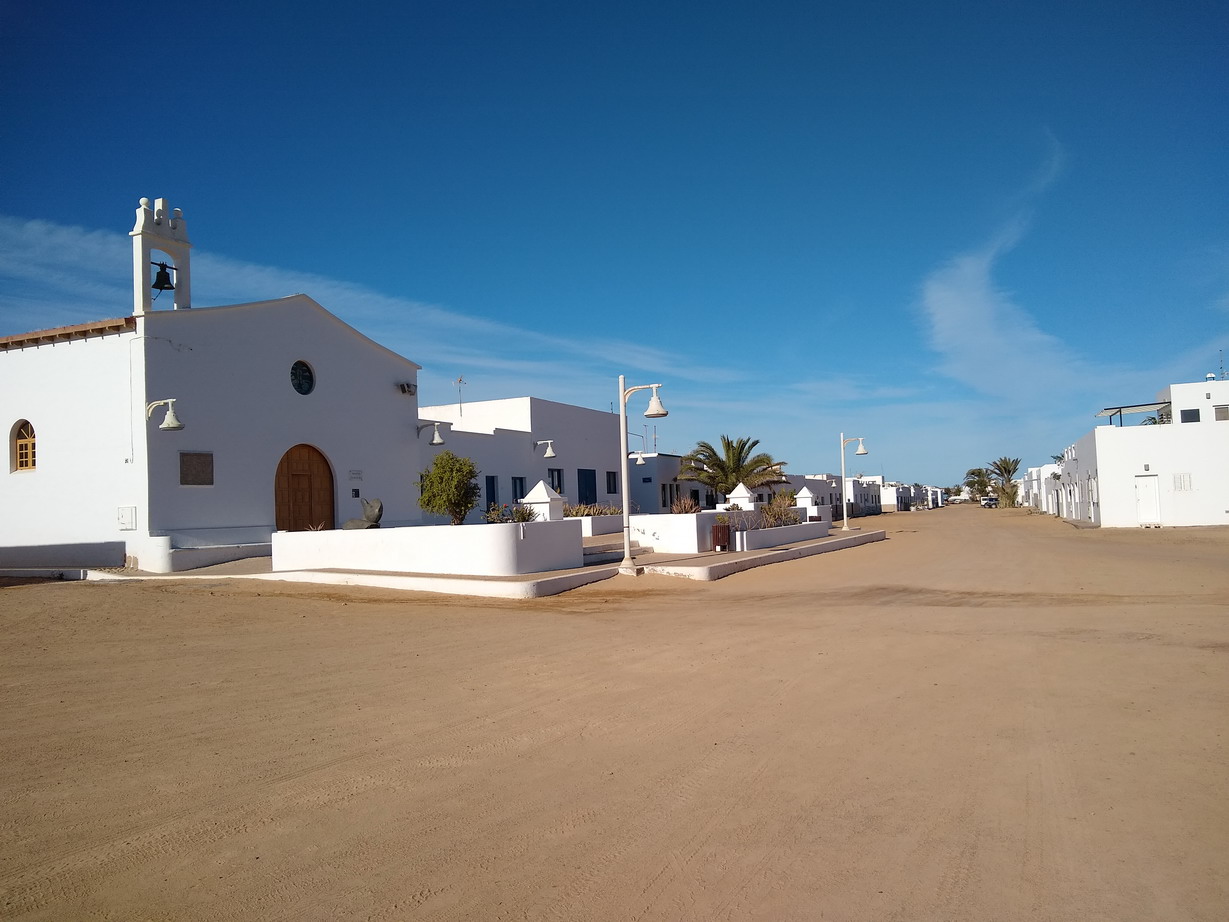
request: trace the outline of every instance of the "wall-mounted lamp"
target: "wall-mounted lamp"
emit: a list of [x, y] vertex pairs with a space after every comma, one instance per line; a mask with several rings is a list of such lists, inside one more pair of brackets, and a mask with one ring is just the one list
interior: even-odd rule
[[637, 465], [645, 465], [645, 459], [644, 461], [643, 451], [639, 451], [637, 454], [637, 459], [635, 463]]
[[429, 444], [433, 446], [443, 446], [445, 442], [440, 433], [439, 429], [440, 423], [435, 421], [434, 423], [426, 423], [418, 425], [416, 431], [417, 436], [421, 437], [422, 431], [429, 428], [433, 428], [433, 434]]
[[152, 284], [151, 288], [160, 292], [165, 291], [173, 291], [175, 287], [171, 280], [169, 273], [171, 271], [176, 271], [176, 267], [170, 266], [164, 262], [151, 262], [150, 265], [157, 266], [158, 271]]
[[399, 382], [396, 386], [402, 395], [415, 396], [417, 391], [417, 385], [413, 382]]
[[534, 444], [535, 449], [543, 445], [548, 446], [543, 456], [545, 459], [555, 458], [556, 454], [553, 445], [553, 439], [549, 440], [543, 440], [535, 441]]
[[177, 418], [174, 407], [177, 398], [169, 398], [149, 403], [146, 408], [147, 419], [151, 419], [154, 409], [164, 405], [167, 409], [163, 422], [159, 426], [160, 430], [175, 431], [184, 429], [184, 424]]

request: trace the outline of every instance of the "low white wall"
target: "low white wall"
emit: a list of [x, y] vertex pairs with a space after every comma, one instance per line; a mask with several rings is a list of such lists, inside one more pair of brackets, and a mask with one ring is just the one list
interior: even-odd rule
[[582, 533], [585, 538], [599, 535], [620, 533], [622, 529], [622, 515], [604, 515], [602, 516], [594, 516], [576, 517], [582, 522]]
[[175, 549], [204, 548], [257, 544], [268, 544], [273, 530], [272, 525], [227, 528], [213, 528], [171, 531], [167, 536], [171, 541], [171, 547]]
[[269, 557], [271, 553], [271, 545], [267, 542], [262, 544], [224, 545], [194, 548], [172, 549], [170, 553], [169, 570], [158, 572], [181, 572], [222, 563], [259, 557]]
[[121, 541], [100, 541], [65, 544], [15, 546], [0, 546], [0, 568], [6, 569], [35, 568], [58, 568], [121, 567], [125, 564], [126, 545]]
[[642, 546], [651, 547], [655, 552], [672, 553], [694, 553], [713, 550], [710, 527], [715, 524], [717, 512], [704, 511], [696, 514], [661, 514], [631, 515], [630, 520], [631, 538]]
[[165, 535], [135, 536], [126, 543], [125, 565], [153, 573], [182, 572], [220, 563], [256, 557], [267, 557], [271, 555], [270, 528], [246, 529], [209, 529]]
[[[713, 551], [711, 528], [717, 522], [718, 511], [703, 511], [697, 514], [659, 514], [630, 516], [631, 538], [641, 545], [663, 553], [695, 553]], [[826, 521], [805, 522], [798, 525], [767, 529], [756, 529], [743, 532], [737, 531], [740, 516], [752, 521], [759, 514], [746, 510], [726, 514], [731, 521], [732, 540], [737, 540], [736, 535], [753, 535], [745, 549], [767, 548], [827, 536], [831, 524]], [[799, 507], [796, 511], [801, 517], [808, 511]]]
[[815, 521], [793, 525], [737, 532], [733, 535], [736, 550], [753, 550], [777, 547], [796, 542], [825, 537], [829, 534], [830, 523], [822, 521]]
[[803, 521], [822, 521], [831, 523], [831, 507], [825, 504], [823, 505], [795, 507], [795, 510]]
[[281, 571], [312, 569], [368, 570], [407, 573], [482, 576], [509, 576], [583, 566], [581, 523], [577, 518], [555, 522], [423, 526], [385, 529], [275, 532], [272, 537], [272, 570]]

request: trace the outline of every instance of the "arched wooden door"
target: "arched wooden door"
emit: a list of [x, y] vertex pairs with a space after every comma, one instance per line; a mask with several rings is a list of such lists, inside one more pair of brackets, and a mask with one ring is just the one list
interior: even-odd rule
[[277, 529], [283, 531], [299, 531], [311, 529], [334, 529], [334, 488], [332, 471], [327, 459], [318, 449], [306, 444], [299, 444], [287, 451], [280, 460], [275, 477], [275, 519]]

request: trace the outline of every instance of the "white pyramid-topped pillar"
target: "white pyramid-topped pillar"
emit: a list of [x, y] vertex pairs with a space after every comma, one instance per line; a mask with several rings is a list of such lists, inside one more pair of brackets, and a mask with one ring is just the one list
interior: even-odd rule
[[130, 235], [133, 240], [134, 315], [141, 315], [153, 309], [154, 296], [151, 285], [160, 265], [165, 265], [173, 285], [173, 309], [185, 309], [191, 307], [190, 254], [191, 244], [188, 239], [186, 225], [181, 210], [177, 208], [168, 213], [167, 200], [159, 197], [151, 207], [149, 198], [142, 198], [136, 212], [136, 221]]
[[563, 500], [561, 496], [543, 481], [539, 481], [521, 501], [521, 505], [535, 509], [538, 513], [538, 521], [560, 521], [564, 518], [563, 511]]
[[822, 517], [819, 513], [818, 507], [819, 505], [816, 497], [809, 487], [804, 486], [795, 496], [795, 506], [806, 510], [807, 520], [814, 520]]
[[727, 497], [727, 505], [736, 505], [745, 510], [750, 510], [756, 508], [753, 495], [747, 486], [740, 482]]

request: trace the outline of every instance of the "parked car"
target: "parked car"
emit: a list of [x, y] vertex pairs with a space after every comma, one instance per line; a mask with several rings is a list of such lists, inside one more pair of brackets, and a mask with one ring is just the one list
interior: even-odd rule
[[980, 503], [983, 508], [997, 508], [999, 504], [998, 498], [994, 496], [981, 497]]

